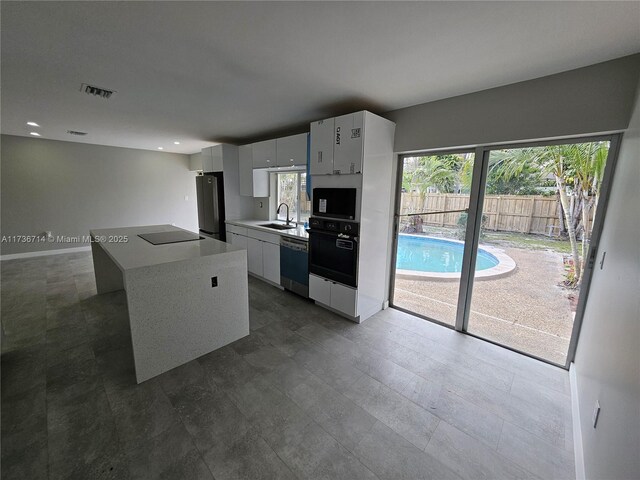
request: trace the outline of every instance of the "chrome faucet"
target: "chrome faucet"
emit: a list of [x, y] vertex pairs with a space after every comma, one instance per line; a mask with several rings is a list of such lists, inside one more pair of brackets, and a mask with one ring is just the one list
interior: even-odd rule
[[276, 214], [278, 215], [280, 212], [281, 207], [284, 205], [286, 208], [286, 224], [288, 227], [293, 219], [289, 219], [289, 207], [286, 203], [282, 202], [277, 208]]

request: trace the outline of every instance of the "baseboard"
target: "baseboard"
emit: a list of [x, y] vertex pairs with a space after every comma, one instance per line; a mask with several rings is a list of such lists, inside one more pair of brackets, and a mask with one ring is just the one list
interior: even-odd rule
[[576, 480], [586, 480], [586, 477], [584, 463], [584, 456], [579, 409], [579, 405], [577, 381], [577, 376], [575, 364], [572, 362], [570, 366], [569, 375], [570, 379], [572, 414], [573, 438]]
[[44, 256], [63, 254], [78, 252], [90, 251], [92, 247], [88, 246], [81, 247], [76, 247], [61, 249], [52, 250], [48, 250], [29, 252], [14, 254], [0, 255], [0, 261], [19, 259]]

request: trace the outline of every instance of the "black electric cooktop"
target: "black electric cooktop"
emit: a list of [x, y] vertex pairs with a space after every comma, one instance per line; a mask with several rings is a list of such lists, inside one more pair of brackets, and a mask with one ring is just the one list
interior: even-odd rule
[[200, 240], [205, 238], [194, 233], [183, 231], [171, 231], [169, 232], [162, 232], [139, 234], [138, 236], [154, 245], [158, 245], [184, 242]]

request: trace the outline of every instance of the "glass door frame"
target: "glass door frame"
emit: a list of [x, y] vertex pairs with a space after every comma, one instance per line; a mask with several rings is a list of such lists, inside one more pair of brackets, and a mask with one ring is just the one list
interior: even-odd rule
[[[586, 305], [601, 234], [605, 219], [622, 133], [613, 133], [604, 135], [589, 135], [565, 137], [547, 140], [515, 142], [483, 145], [471, 148], [428, 150], [398, 155], [393, 241], [390, 286], [390, 306], [397, 309], [432, 322], [544, 362], [567, 370], [574, 359]], [[468, 331], [469, 318], [475, 273], [475, 266], [479, 244], [486, 183], [490, 153], [495, 150], [524, 148], [592, 142], [605, 141], [610, 142], [598, 205], [595, 212], [587, 256], [582, 275], [579, 297], [565, 364], [562, 365], [474, 334]], [[398, 243], [404, 159], [421, 155], [439, 155], [465, 153], [475, 152], [472, 181], [469, 200], [468, 218], [463, 257], [455, 326], [452, 326], [393, 304]]]
[[[462, 285], [465, 278], [462, 275], [465, 271], [465, 260], [467, 256], [467, 244], [470, 229], [468, 223], [465, 235], [465, 248], [464, 248], [462, 269], [455, 326], [449, 324], [393, 304], [396, 274], [396, 267], [399, 236], [400, 219], [403, 215], [400, 214], [402, 195], [402, 186], [404, 159], [422, 155], [435, 156], [453, 154], [464, 154], [475, 153], [471, 189], [469, 195], [469, 207], [467, 210], [468, 218], [471, 218], [471, 202], [472, 196], [476, 187], [476, 170], [481, 162], [478, 162], [478, 148], [461, 148], [459, 149], [446, 149], [423, 151], [398, 155], [396, 178], [396, 194], [394, 211], [393, 234], [390, 275], [389, 292], [389, 305], [393, 308], [429, 321], [447, 328], [460, 331], [458, 327], [458, 319], [461, 293], [466, 290], [466, 284], [463, 291]], [[434, 214], [440, 212], [429, 212]]]

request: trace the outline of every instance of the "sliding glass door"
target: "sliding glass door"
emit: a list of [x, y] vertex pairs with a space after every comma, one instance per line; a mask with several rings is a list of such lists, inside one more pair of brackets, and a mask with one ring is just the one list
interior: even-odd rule
[[612, 167], [612, 141], [617, 144], [617, 136], [531, 146], [478, 148], [473, 152], [416, 154], [402, 158], [398, 196], [395, 272], [393, 279], [392, 302], [393, 306], [554, 364], [567, 366], [577, 337], [575, 324], [580, 321], [603, 215]]
[[458, 152], [442, 154], [403, 157], [400, 198], [399, 231], [397, 237], [396, 262], [393, 302], [395, 306], [450, 326], [455, 326], [465, 243], [467, 231], [467, 220], [474, 161], [474, 152]]

